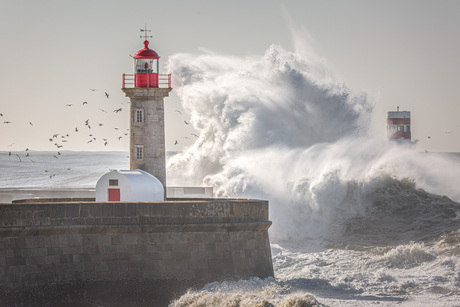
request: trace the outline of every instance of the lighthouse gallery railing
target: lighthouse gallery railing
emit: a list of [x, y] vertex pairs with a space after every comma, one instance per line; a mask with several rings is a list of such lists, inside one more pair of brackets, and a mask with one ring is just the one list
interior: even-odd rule
[[[171, 74], [158, 74], [158, 87], [161, 88], [171, 88]], [[123, 74], [122, 87], [123, 88], [134, 88], [135, 86], [135, 75], [133, 74]]]

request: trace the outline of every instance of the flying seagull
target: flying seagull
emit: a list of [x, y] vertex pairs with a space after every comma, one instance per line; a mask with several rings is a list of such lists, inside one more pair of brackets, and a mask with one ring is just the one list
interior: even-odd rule
[[123, 108], [120, 108], [113, 111], [113, 112], [117, 113], [123, 110], [121, 109]]
[[190, 124], [188, 122], [184, 120], [184, 122], [187, 126], [188, 125]]
[[88, 103], [86, 102], [85, 100], [82, 104], [84, 105]]
[[32, 127], [33, 125], [33, 123], [29, 121], [29, 123]]
[[95, 91], [97, 89], [90, 89], [91, 91]]
[[182, 115], [181, 111], [177, 110], [174, 111], [177, 112]]
[[109, 95], [106, 91], [105, 94], [108, 99], [109, 97]]

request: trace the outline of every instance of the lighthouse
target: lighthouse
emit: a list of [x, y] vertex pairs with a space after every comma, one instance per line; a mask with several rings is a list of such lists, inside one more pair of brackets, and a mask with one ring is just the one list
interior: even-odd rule
[[399, 111], [399, 105], [396, 111], [389, 111], [387, 118], [387, 133], [388, 139], [392, 140], [411, 141], [411, 126], [410, 111]]
[[131, 170], [140, 169], [156, 177], [162, 184], [166, 194], [165, 138], [164, 121], [164, 98], [168, 96], [171, 89], [171, 78], [170, 74], [159, 74], [159, 61], [160, 57], [157, 52], [149, 48], [149, 43], [147, 33], [151, 30], [143, 29], [145, 33], [144, 38], [144, 48], [138, 50], [133, 57], [134, 61], [134, 74], [123, 74], [123, 79], [122, 90], [130, 100], [130, 147], [129, 151], [130, 167]]

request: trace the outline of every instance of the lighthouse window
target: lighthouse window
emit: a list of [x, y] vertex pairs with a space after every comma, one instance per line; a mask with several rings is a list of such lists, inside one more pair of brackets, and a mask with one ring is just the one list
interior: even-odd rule
[[139, 73], [157, 73], [158, 71], [158, 60], [156, 59], [136, 59], [136, 72]]
[[109, 179], [109, 186], [118, 186], [118, 179]]
[[135, 119], [136, 123], [143, 123], [143, 111], [142, 109], [138, 109], [137, 108], [136, 113]]
[[141, 145], [137, 145], [136, 148], [136, 159], [139, 160], [143, 160], [143, 146]]

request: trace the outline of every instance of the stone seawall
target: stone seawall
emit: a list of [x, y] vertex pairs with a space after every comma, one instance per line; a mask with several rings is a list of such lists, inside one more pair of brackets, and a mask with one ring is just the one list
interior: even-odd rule
[[168, 301], [190, 287], [201, 287], [207, 282], [244, 278], [255, 276], [262, 278], [273, 276], [268, 230], [271, 224], [268, 218], [268, 202], [257, 200], [214, 200], [151, 202], [60, 202], [9, 204], [0, 204], [0, 306], [34, 306], [76, 303], [111, 306], [166, 306]]

